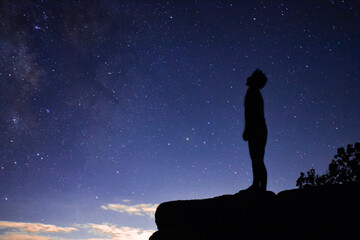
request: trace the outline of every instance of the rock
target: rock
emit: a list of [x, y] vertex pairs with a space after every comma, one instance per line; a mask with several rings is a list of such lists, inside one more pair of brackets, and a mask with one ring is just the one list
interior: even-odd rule
[[357, 239], [360, 231], [360, 185], [331, 185], [303, 190], [295, 189], [281, 192], [276, 195], [272, 192], [242, 191], [233, 195], [225, 195], [209, 199], [197, 200], [183, 200], [167, 202], [160, 204], [155, 213], [155, 219], [158, 229], [149, 240], [199, 240], [204, 239], [208, 240], [217, 239], [221, 240], [230, 239], [250, 239], [254, 240], [261, 239]]

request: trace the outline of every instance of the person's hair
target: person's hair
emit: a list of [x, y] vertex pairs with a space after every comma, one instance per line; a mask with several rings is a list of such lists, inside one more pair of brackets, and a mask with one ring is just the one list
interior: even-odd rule
[[260, 89], [262, 89], [265, 85], [267, 81], [267, 77], [265, 76], [264, 72], [259, 69], [256, 69], [253, 73], [248, 79], [246, 85], [256, 87]]

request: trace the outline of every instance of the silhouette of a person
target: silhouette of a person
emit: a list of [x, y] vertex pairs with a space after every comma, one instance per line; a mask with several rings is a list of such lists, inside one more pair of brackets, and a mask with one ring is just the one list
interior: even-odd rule
[[265, 148], [267, 140], [267, 128], [264, 115], [264, 102], [260, 90], [265, 86], [267, 79], [265, 75], [261, 70], [257, 69], [247, 80], [246, 85], [249, 87], [246, 94], [244, 103], [245, 109], [245, 129], [243, 135], [244, 141], [248, 141], [249, 151], [252, 162], [253, 178], [253, 184], [247, 189], [252, 190], [259, 190], [266, 191], [267, 179], [267, 171], [265, 166], [264, 161]]

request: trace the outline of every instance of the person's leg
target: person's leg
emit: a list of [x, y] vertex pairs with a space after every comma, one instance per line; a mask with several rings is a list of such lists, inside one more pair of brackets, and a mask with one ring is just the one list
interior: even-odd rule
[[251, 159], [252, 163], [253, 181], [252, 187], [258, 189], [260, 186], [260, 179], [261, 181], [260, 172], [261, 171], [260, 169], [261, 165], [259, 163], [259, 156], [257, 147], [256, 142], [252, 139], [253, 140], [249, 140], [249, 152]]
[[259, 156], [259, 176], [260, 188], [265, 191], [266, 191], [267, 181], [267, 171], [264, 162], [264, 152], [263, 150], [261, 156]]
[[254, 135], [250, 137], [249, 142], [249, 151], [252, 162], [253, 176], [253, 187], [257, 188], [261, 188], [262, 190], [266, 191], [267, 181], [267, 173], [264, 161], [265, 148], [267, 139], [267, 132], [266, 128], [264, 129], [256, 129], [259, 131], [256, 131]]
[[266, 191], [267, 183], [267, 172], [266, 167], [264, 161], [265, 150], [267, 139], [267, 130], [265, 126], [265, 130], [264, 128], [260, 137], [259, 135], [259, 157], [259, 162], [260, 188], [265, 191]]

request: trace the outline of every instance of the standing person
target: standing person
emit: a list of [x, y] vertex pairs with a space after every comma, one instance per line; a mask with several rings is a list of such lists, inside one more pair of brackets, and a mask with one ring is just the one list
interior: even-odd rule
[[243, 135], [243, 140], [248, 141], [249, 151], [252, 163], [253, 177], [253, 184], [247, 190], [259, 190], [266, 191], [267, 179], [267, 171], [265, 166], [264, 161], [265, 148], [267, 140], [267, 128], [264, 116], [264, 102], [260, 90], [265, 86], [267, 79], [265, 75], [261, 70], [257, 69], [247, 80], [246, 85], [249, 87], [246, 94], [244, 103], [245, 109], [245, 129]]

